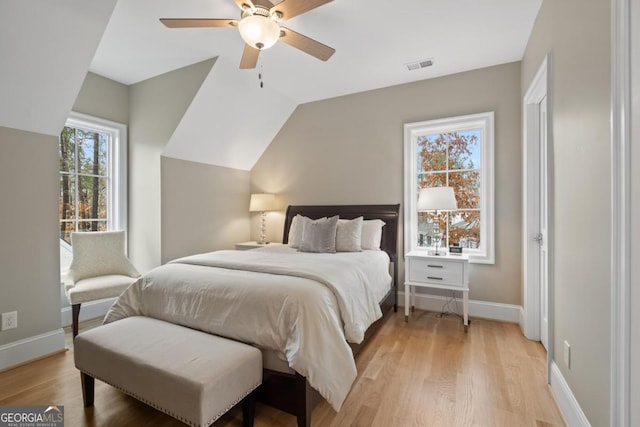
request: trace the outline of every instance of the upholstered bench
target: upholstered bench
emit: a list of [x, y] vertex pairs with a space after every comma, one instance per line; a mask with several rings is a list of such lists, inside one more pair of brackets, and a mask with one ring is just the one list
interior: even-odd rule
[[93, 406], [94, 377], [115, 387], [137, 399], [191, 426], [208, 426], [243, 399], [243, 426], [253, 426], [254, 406], [253, 390], [262, 382], [262, 358], [259, 350], [251, 346], [155, 319], [144, 317], [129, 317], [82, 333], [74, 339], [75, 365], [81, 372], [85, 408]]

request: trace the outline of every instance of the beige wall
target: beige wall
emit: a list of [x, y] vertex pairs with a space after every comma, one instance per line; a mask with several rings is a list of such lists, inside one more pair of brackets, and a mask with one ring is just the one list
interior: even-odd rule
[[161, 264], [161, 153], [216, 60], [210, 60], [179, 69], [130, 86], [129, 127], [129, 254], [136, 267], [143, 273]]
[[61, 324], [60, 304], [58, 223], [57, 219], [59, 186], [58, 167], [58, 138], [52, 136], [0, 127], [0, 234], [2, 241], [0, 248], [0, 312], [18, 311], [18, 329], [0, 332], [0, 345], [58, 330]]
[[86, 114], [120, 123], [128, 124], [129, 120], [129, 86], [117, 82], [90, 72], [86, 76], [80, 91], [76, 99], [73, 107], [73, 111]]
[[249, 215], [248, 211], [249, 191], [249, 172], [240, 170], [169, 158], [163, 156], [161, 161], [162, 179], [161, 203], [162, 207], [162, 231], [161, 235], [162, 247], [162, 263], [182, 256], [222, 249], [233, 249], [235, 243], [249, 240]]
[[[512, 63], [493, 67], [300, 105], [251, 171], [252, 192], [274, 192], [280, 194], [283, 206], [290, 204], [334, 204], [403, 203], [403, 123], [491, 111], [495, 111], [496, 217], [496, 265], [471, 265], [471, 299], [519, 305], [521, 290], [521, 148], [520, 63]], [[271, 240], [282, 241], [282, 214], [269, 216], [268, 236]], [[252, 219], [252, 238], [256, 239], [260, 233], [257, 216]]]
[[[603, 426], [609, 424], [610, 280], [610, 87], [610, 2], [592, 0], [550, 1], [543, 2], [522, 62], [522, 93], [526, 91], [545, 54], [552, 52], [552, 97], [554, 198], [552, 211], [555, 233], [553, 240], [555, 271], [552, 276], [555, 283], [555, 352], [553, 357], [592, 426]], [[563, 362], [563, 343], [566, 339], [571, 345], [571, 370]]]

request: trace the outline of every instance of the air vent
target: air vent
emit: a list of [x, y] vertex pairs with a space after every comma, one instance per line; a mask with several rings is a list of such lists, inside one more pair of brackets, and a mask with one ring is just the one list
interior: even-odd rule
[[407, 70], [411, 71], [432, 66], [433, 64], [433, 58], [428, 58], [430, 59], [426, 59], [406, 64]]

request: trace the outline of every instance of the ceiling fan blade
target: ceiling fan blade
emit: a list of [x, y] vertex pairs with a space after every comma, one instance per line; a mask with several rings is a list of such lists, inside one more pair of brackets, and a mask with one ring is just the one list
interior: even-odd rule
[[244, 6], [246, 5], [253, 9], [254, 5], [251, 0], [235, 0], [235, 2], [240, 9], [244, 11], [245, 7]]
[[244, 11], [247, 6], [252, 9], [255, 8], [256, 5], [264, 7], [265, 9], [269, 9], [273, 7], [274, 3], [272, 1], [268, 0], [235, 0], [235, 2], [240, 9]]
[[296, 48], [323, 61], [327, 61], [335, 52], [336, 50], [319, 42], [294, 31], [284, 27], [281, 27], [281, 36], [279, 40]]
[[258, 5], [262, 6], [267, 9], [269, 9], [273, 7], [274, 6], [274, 2], [269, 0], [253, 0], [254, 5]]
[[284, 21], [290, 19], [296, 16], [309, 11], [332, 1], [333, 0], [284, 0], [271, 8], [270, 12], [273, 13], [279, 12], [281, 15], [280, 21]]
[[240, 69], [251, 69], [256, 67], [257, 62], [260, 51], [245, 43], [245, 46], [241, 60], [240, 65]]
[[193, 19], [177, 19], [163, 18], [159, 20], [167, 27], [170, 28], [189, 28], [212, 27], [237, 27], [239, 21], [232, 19], [201, 19], [197, 18]]

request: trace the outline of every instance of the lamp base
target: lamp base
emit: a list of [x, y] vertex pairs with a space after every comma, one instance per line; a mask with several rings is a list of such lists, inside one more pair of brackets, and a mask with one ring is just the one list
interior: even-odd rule
[[446, 252], [442, 251], [429, 250], [427, 253], [428, 255], [433, 256], [446, 256], [447, 254]]
[[266, 212], [262, 210], [261, 215], [261, 230], [260, 241], [256, 243], [262, 245], [267, 244], [266, 237]]

